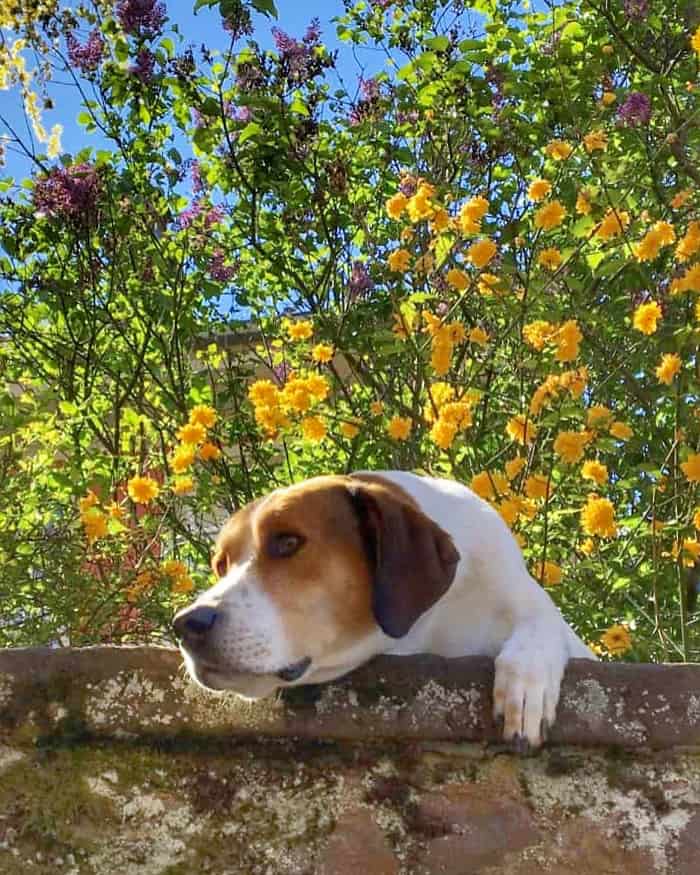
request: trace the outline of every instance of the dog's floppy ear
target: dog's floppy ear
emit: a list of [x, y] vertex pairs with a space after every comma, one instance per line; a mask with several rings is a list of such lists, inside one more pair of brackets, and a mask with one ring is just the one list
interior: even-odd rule
[[348, 490], [359, 524], [373, 579], [372, 608], [377, 623], [386, 634], [394, 638], [405, 636], [416, 621], [446, 592], [453, 580], [460, 556], [449, 535], [423, 513], [397, 498], [386, 489], [367, 485], [349, 485]]

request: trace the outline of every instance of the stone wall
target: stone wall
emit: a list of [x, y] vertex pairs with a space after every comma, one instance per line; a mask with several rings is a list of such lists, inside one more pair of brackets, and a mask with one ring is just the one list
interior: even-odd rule
[[558, 721], [546, 750], [532, 757], [517, 757], [497, 742], [489, 715], [493, 665], [489, 659], [381, 658], [334, 685], [292, 689], [279, 699], [250, 704], [230, 695], [210, 695], [192, 686], [181, 670], [178, 652], [162, 648], [103, 648], [0, 651], [0, 873], [69, 873], [73, 875], [188, 875], [199, 872], [286, 875], [433, 875], [497, 875], [594, 875], [700, 874], [700, 666], [655, 666], [572, 663], [565, 679]]

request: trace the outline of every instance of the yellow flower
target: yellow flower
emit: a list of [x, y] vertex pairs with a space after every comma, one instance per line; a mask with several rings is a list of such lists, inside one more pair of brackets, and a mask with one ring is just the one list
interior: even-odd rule
[[589, 154], [597, 150], [605, 150], [607, 147], [607, 136], [602, 129], [596, 129], [584, 136], [583, 141], [585, 149]]
[[430, 437], [437, 446], [446, 451], [451, 446], [458, 431], [457, 427], [454, 423], [448, 422], [444, 419], [441, 416], [433, 425], [430, 431]]
[[528, 188], [528, 198], [533, 201], [537, 202], [542, 200], [548, 196], [552, 189], [551, 183], [547, 180], [539, 178], [533, 181]]
[[483, 347], [488, 343], [489, 337], [488, 333], [478, 326], [472, 329], [469, 334], [469, 341], [479, 346]]
[[343, 422], [340, 426], [340, 431], [343, 436], [351, 440], [356, 437], [359, 432], [359, 427], [353, 423], [347, 422]]
[[128, 494], [134, 503], [148, 504], [158, 496], [159, 492], [159, 487], [157, 482], [151, 478], [146, 476], [135, 476], [128, 481], [127, 488]]
[[194, 485], [194, 479], [190, 476], [182, 476], [175, 478], [172, 488], [173, 492], [178, 495], [183, 495], [192, 492]]
[[320, 343], [315, 346], [312, 350], [312, 359], [319, 363], [326, 363], [332, 361], [334, 350], [332, 345]]
[[478, 278], [478, 289], [479, 293], [485, 296], [491, 295], [498, 291], [503, 291], [496, 288], [502, 281], [498, 276], [484, 271]]
[[384, 409], [384, 403], [380, 400], [375, 400], [370, 403], [370, 411], [373, 416], [379, 416], [383, 413]]
[[402, 213], [406, 207], [409, 199], [402, 193], [398, 192], [386, 201], [386, 211], [390, 218], [396, 220], [400, 219]]
[[680, 464], [680, 466], [687, 479], [692, 482], [700, 482], [700, 453], [690, 453], [686, 461]]
[[189, 575], [185, 574], [175, 579], [171, 587], [171, 592], [174, 594], [183, 594], [191, 592], [194, 587], [194, 583], [192, 579]]
[[638, 243], [634, 244], [632, 248], [635, 256], [640, 262], [654, 260], [658, 255], [661, 248], [674, 242], [676, 238], [675, 232], [672, 225], [665, 221], [658, 221], [652, 227]]
[[554, 452], [569, 464], [573, 464], [579, 461], [583, 456], [585, 448], [590, 441], [592, 436], [590, 432], [585, 431], [581, 432], [567, 431], [563, 431], [558, 433], [553, 445]]
[[557, 350], [554, 357], [557, 361], [564, 362], [572, 361], [578, 357], [579, 353], [579, 345], [583, 337], [576, 320], [567, 320], [560, 328], [557, 332], [555, 338], [557, 346]]
[[305, 418], [301, 422], [301, 428], [304, 439], [314, 442], [319, 442], [323, 440], [328, 432], [325, 424], [321, 418], [316, 416], [310, 416]]
[[307, 411], [310, 407], [312, 402], [311, 395], [306, 380], [295, 377], [293, 377], [288, 380], [280, 394], [280, 403], [285, 411], [291, 410], [302, 413]]
[[540, 500], [547, 499], [552, 491], [552, 486], [548, 476], [539, 472], [528, 477], [525, 481], [524, 486], [524, 490], [527, 497], [532, 500]]
[[594, 481], [597, 485], [602, 485], [608, 481], [608, 470], [605, 465], [596, 460], [590, 460], [585, 462], [582, 468], [581, 473], [582, 478]]
[[526, 459], [520, 456], [517, 456], [511, 460], [510, 460], [505, 463], [505, 470], [508, 480], [512, 480], [516, 478], [521, 471], [526, 467], [527, 463]]
[[472, 414], [470, 402], [463, 401], [446, 402], [440, 409], [440, 419], [452, 425], [454, 425], [460, 430], [466, 429], [470, 427], [472, 423]]
[[546, 154], [555, 161], [563, 161], [569, 158], [573, 151], [573, 147], [568, 143], [562, 140], [554, 139], [548, 143], [545, 149]]
[[447, 229], [450, 224], [450, 217], [448, 212], [443, 208], [441, 208], [436, 210], [431, 220], [431, 230], [435, 233], [439, 233]]
[[670, 202], [670, 206], [674, 209], [680, 209], [685, 204], [692, 194], [692, 189], [685, 189], [676, 193]]
[[632, 645], [632, 638], [630, 632], [624, 625], [617, 624], [612, 626], [601, 636], [600, 641], [607, 651], [613, 655], [620, 655], [631, 649]]
[[692, 221], [689, 225], [685, 235], [679, 241], [676, 247], [675, 254], [678, 261], [683, 262], [688, 260], [693, 255], [700, 250], [700, 221]]
[[694, 514], [693, 519], [693, 524], [695, 528], [700, 529], [700, 509], [697, 509]]
[[501, 501], [497, 506], [498, 512], [509, 527], [513, 526], [517, 520], [520, 514], [520, 506], [517, 500], [508, 498]]
[[200, 425], [207, 429], [212, 428], [215, 424], [217, 420], [217, 413], [211, 406], [200, 404], [192, 408], [189, 415], [189, 423], [195, 425]]
[[506, 427], [506, 431], [512, 440], [524, 445], [533, 442], [537, 435], [537, 428], [533, 422], [529, 420], [522, 414], [518, 414], [509, 420]]
[[616, 96], [614, 92], [607, 91], [602, 94], [601, 101], [604, 106], [608, 107], [616, 102]]
[[507, 479], [498, 472], [483, 471], [474, 475], [470, 483], [470, 488], [479, 496], [487, 500], [493, 500], [498, 494], [505, 495], [509, 494], [510, 488]]
[[254, 406], [259, 407], [271, 407], [276, 405], [279, 401], [279, 389], [269, 380], [257, 380], [249, 387], [248, 394], [249, 399]]
[[305, 379], [306, 387], [312, 396], [320, 401], [324, 401], [330, 392], [330, 385], [326, 377], [318, 374], [312, 374]]
[[633, 317], [633, 327], [637, 330], [647, 335], [650, 335], [656, 332], [659, 320], [662, 316], [662, 311], [660, 306], [656, 301], [652, 301], [641, 305], [635, 310]]
[[430, 218], [434, 213], [434, 209], [430, 201], [435, 193], [434, 186], [425, 183], [421, 183], [416, 192], [408, 201], [407, 205], [407, 209], [410, 221], [414, 224], [424, 219]]
[[491, 239], [483, 239], [472, 244], [467, 251], [467, 259], [479, 269], [485, 267], [491, 260], [496, 253], [497, 249], [496, 245]]
[[557, 585], [561, 583], [563, 575], [560, 566], [553, 562], [549, 561], [541, 562], [535, 572], [535, 577], [541, 581], [545, 585]]
[[696, 539], [685, 538], [682, 543], [683, 564], [688, 567], [692, 567], [700, 557], [700, 542]]
[[189, 469], [194, 462], [195, 458], [195, 451], [193, 447], [189, 445], [181, 445], [173, 455], [171, 462], [172, 467], [174, 472], [179, 474], [184, 472]]
[[587, 424], [589, 428], [597, 428], [606, 425], [613, 415], [611, 410], [604, 405], [597, 404], [591, 406], [587, 412]]
[[389, 266], [392, 271], [402, 273], [408, 270], [410, 259], [410, 255], [408, 251], [404, 249], [398, 249], [389, 254], [388, 261]]
[[630, 225], [630, 217], [628, 212], [624, 211], [617, 211], [613, 209], [609, 209], [596, 230], [595, 236], [602, 240], [608, 240], [622, 233]]
[[206, 435], [206, 429], [202, 425], [195, 423], [187, 423], [180, 428], [177, 433], [177, 437], [182, 443], [196, 445], [202, 442]]
[[79, 499], [79, 509], [81, 514], [85, 513], [91, 508], [95, 506], [99, 503], [99, 499], [93, 490], [88, 490], [87, 495]]
[[617, 533], [617, 527], [615, 522], [614, 507], [611, 501], [605, 498], [601, 498], [595, 495], [590, 495], [586, 504], [581, 511], [581, 522], [584, 533], [591, 536], [614, 537]]
[[523, 326], [523, 337], [526, 343], [538, 351], [541, 351], [544, 347], [552, 338], [557, 330], [557, 326], [547, 321], [541, 320], [537, 320]]
[[633, 429], [625, 423], [620, 421], [615, 421], [610, 425], [609, 431], [611, 435], [619, 440], [629, 440], [633, 435]]
[[221, 456], [221, 451], [218, 446], [211, 442], [206, 442], [199, 448], [199, 456], [204, 461], [209, 461], [217, 459]]
[[681, 369], [682, 363], [680, 357], [675, 354], [664, 354], [659, 365], [657, 367], [655, 372], [660, 382], [670, 385]]
[[575, 207], [576, 212], [582, 215], [588, 215], [591, 211], [592, 207], [590, 199], [590, 195], [587, 191], [582, 189], [578, 192]]
[[446, 275], [446, 280], [448, 284], [458, 291], [461, 291], [467, 288], [469, 284], [469, 276], [463, 271], [453, 267]]
[[551, 270], [556, 270], [560, 265], [562, 261], [562, 257], [558, 249], [554, 248], [546, 248], [538, 255], [538, 264]]
[[461, 207], [458, 217], [458, 225], [464, 234], [477, 233], [481, 230], [481, 221], [483, 217], [488, 211], [489, 204], [485, 197], [477, 196], [472, 198]]
[[307, 340], [313, 335], [313, 323], [309, 320], [299, 320], [288, 323], [287, 328], [287, 332], [290, 339], [294, 341]]
[[545, 230], [550, 230], [560, 225], [567, 214], [566, 210], [559, 200], [555, 200], [545, 204], [536, 211], [534, 218], [534, 223], [536, 227]]
[[107, 516], [97, 507], [89, 507], [81, 515], [81, 520], [88, 543], [91, 544], [96, 540], [102, 538], [107, 534], [108, 528], [107, 524], [108, 520]]
[[580, 550], [584, 555], [589, 556], [593, 554], [597, 548], [595, 541], [591, 538], [587, 538], [580, 544]]
[[699, 25], [691, 38], [691, 46], [696, 53], [700, 55], [700, 27]]
[[425, 403], [424, 414], [427, 421], [431, 422], [435, 419], [433, 405], [439, 411], [442, 406], [454, 398], [454, 389], [450, 384], [443, 382], [436, 382], [428, 386], [428, 392], [429, 400]]
[[387, 425], [387, 432], [392, 439], [397, 440], [407, 440], [412, 430], [412, 422], [410, 418], [404, 417], [394, 416]]

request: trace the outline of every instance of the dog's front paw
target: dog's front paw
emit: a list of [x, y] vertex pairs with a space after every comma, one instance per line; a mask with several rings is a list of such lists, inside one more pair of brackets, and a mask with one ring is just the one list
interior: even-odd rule
[[504, 740], [512, 745], [516, 752], [525, 753], [531, 748], [537, 748], [546, 740], [548, 729], [554, 723], [561, 681], [566, 663], [566, 652], [563, 644], [545, 638], [537, 642], [529, 628], [524, 634], [515, 633], [506, 643], [495, 662], [494, 719], [498, 725], [502, 723]]

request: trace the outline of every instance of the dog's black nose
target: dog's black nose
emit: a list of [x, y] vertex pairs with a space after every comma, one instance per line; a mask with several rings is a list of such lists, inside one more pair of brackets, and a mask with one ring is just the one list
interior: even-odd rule
[[173, 620], [173, 626], [177, 635], [183, 642], [192, 644], [201, 642], [209, 631], [213, 628], [218, 616], [217, 611], [211, 606], [193, 606], [180, 612]]

